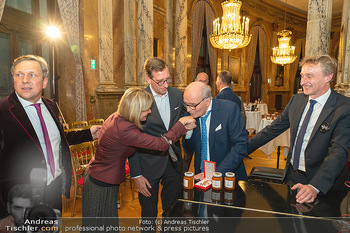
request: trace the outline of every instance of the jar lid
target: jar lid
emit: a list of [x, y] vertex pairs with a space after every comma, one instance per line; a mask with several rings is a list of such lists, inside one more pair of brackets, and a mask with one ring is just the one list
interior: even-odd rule
[[214, 172], [213, 175], [215, 177], [222, 177], [222, 173], [218, 172]]
[[231, 172], [226, 172], [225, 175], [227, 177], [235, 177], [235, 173]]
[[194, 175], [194, 173], [192, 172], [185, 172], [184, 175], [188, 177], [190, 177]]

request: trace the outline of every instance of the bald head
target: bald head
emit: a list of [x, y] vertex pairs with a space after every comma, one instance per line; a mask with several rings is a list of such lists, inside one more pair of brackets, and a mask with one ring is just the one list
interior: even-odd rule
[[207, 85], [209, 85], [209, 79], [208, 75], [204, 72], [201, 72], [200, 74], [199, 72], [195, 80], [197, 82], [201, 82]]
[[192, 117], [197, 118], [203, 116], [206, 112], [210, 104], [211, 100], [211, 91], [209, 86], [201, 82], [193, 82], [189, 84], [185, 90], [184, 95], [184, 104], [187, 105], [187, 110], [191, 115]]

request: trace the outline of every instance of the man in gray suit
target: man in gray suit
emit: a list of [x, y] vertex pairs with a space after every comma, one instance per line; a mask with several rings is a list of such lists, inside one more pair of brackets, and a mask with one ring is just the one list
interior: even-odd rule
[[284, 179], [287, 184], [293, 185], [291, 190], [299, 190], [296, 196], [297, 203], [310, 203], [314, 201], [318, 194], [326, 194], [330, 189], [341, 190], [347, 189], [344, 182], [349, 179], [349, 171], [346, 164], [350, 147], [350, 99], [334, 91], [330, 86], [337, 70], [337, 61], [326, 54], [317, 56], [304, 58], [300, 65], [302, 66], [301, 73], [301, 84], [304, 93], [295, 95], [290, 101], [282, 113], [273, 123], [262, 130], [251, 139], [248, 144], [248, 153], [251, 153], [261, 146], [268, 142], [290, 128], [291, 136], [290, 148], [287, 159], [286, 166], [284, 170]]
[[[129, 158], [130, 171], [131, 175], [135, 180], [139, 193], [139, 200], [142, 208], [141, 213], [142, 218], [157, 217], [159, 182], [162, 186], [161, 196], [162, 200], [163, 214], [164, 216], [175, 201], [181, 189], [182, 181], [182, 159], [181, 150], [177, 155], [178, 161], [174, 163], [170, 157], [168, 152], [164, 152], [140, 149], [136, 154]], [[180, 90], [169, 86], [172, 80], [168, 67], [164, 61], [158, 58], [149, 58], [145, 63], [144, 69], [147, 75], [147, 81], [149, 85], [145, 90], [154, 96], [155, 101], [151, 109], [151, 113], [147, 120], [143, 125], [143, 132], [158, 137], [164, 135], [179, 119], [184, 114], [183, 97]], [[179, 141], [175, 144], [180, 147]]]

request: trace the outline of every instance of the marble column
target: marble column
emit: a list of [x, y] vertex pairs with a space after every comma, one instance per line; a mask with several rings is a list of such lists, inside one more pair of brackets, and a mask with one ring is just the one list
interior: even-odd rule
[[187, 0], [176, 0], [175, 23], [175, 79], [174, 84], [178, 87], [186, 87], [186, 75], [187, 53]]
[[173, 31], [174, 29], [174, 25], [173, 21], [174, 13], [173, 15], [174, 9], [173, 10], [174, 1], [172, 0], [165, 0], [165, 26], [164, 37], [165, 43], [164, 41], [165, 60], [169, 68], [170, 73], [173, 74], [173, 45], [174, 35]]
[[137, 60], [137, 69], [138, 85], [146, 85], [147, 83], [146, 79], [146, 75], [143, 68], [144, 67], [144, 63], [148, 57], [153, 56], [153, 1], [147, 0], [138, 0], [138, 19], [137, 17], [138, 25], [137, 36], [138, 40], [137, 49], [138, 47]]
[[128, 85], [135, 85], [137, 80], [136, 79], [137, 76], [136, 71], [137, 70], [136, 63], [135, 54], [136, 56], [136, 28], [135, 24], [136, 20], [136, 12], [135, 14], [136, 6], [136, 2], [134, 1], [124, 1], [124, 10], [125, 14], [124, 23], [124, 33], [125, 31], [124, 38], [125, 60], [125, 84]]
[[347, 96], [350, 97], [350, 91], [349, 87], [350, 79], [349, 75], [350, 57], [350, 5], [349, 1], [344, 1], [343, 4], [342, 20], [341, 24], [340, 39], [339, 46], [338, 67], [337, 82], [336, 86], [336, 90], [342, 94]]
[[311, 56], [322, 54], [329, 54], [330, 40], [331, 27], [332, 15], [332, 0], [309, 0], [308, 11], [308, 16], [306, 36], [305, 55], [306, 57]]
[[113, 36], [112, 5], [112, 0], [98, 0], [98, 14], [99, 36], [99, 85], [96, 92], [112, 92], [116, 90], [116, 85], [113, 79]]

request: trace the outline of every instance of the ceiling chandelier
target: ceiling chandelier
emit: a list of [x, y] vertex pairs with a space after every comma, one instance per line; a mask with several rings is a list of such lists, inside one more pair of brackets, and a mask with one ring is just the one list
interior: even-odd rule
[[242, 3], [238, 0], [230, 0], [222, 3], [223, 15], [220, 26], [219, 18], [215, 19], [213, 23], [213, 33], [210, 37], [210, 41], [212, 45], [216, 48], [223, 49], [235, 49], [244, 47], [248, 45], [251, 39], [251, 34], [248, 34], [249, 30], [249, 18], [244, 16], [241, 18], [240, 14], [240, 10]]
[[276, 34], [281, 37], [278, 38], [279, 44], [279, 46], [273, 48], [273, 54], [271, 57], [271, 61], [274, 63], [282, 65], [289, 64], [293, 63], [296, 59], [297, 57], [295, 54], [295, 47], [293, 46], [289, 46], [289, 43], [291, 39], [291, 36], [289, 36], [293, 33], [289, 30], [285, 30], [286, 18], [286, 8], [285, 11], [284, 30], [281, 31]]

